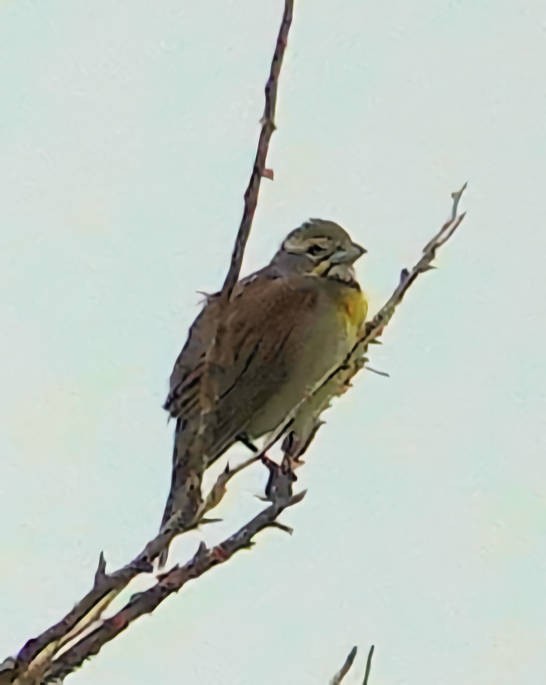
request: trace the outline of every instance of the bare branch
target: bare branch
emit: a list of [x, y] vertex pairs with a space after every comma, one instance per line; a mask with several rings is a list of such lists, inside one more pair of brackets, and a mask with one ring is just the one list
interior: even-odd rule
[[392, 317], [396, 308], [401, 302], [404, 296], [418, 276], [434, 268], [432, 263], [436, 256], [438, 249], [448, 241], [465, 218], [465, 213], [458, 214], [458, 206], [461, 198], [467, 186], [466, 182], [459, 190], [452, 193], [452, 206], [450, 218], [444, 223], [440, 229], [426, 245], [423, 249], [421, 257], [411, 270], [404, 269], [401, 271], [399, 284], [389, 299], [372, 320], [366, 325], [364, 334], [355, 348], [359, 345], [368, 345], [382, 334], [384, 328]]
[[[339, 685], [343, 680], [353, 665], [358, 651], [356, 646], [354, 646], [349, 653], [342, 667], [334, 676], [330, 681], [330, 685]], [[365, 673], [363, 683], [363, 685], [368, 685], [368, 681], [371, 669], [372, 658], [374, 651], [374, 645], [372, 645], [369, 650], [367, 658]]]
[[143, 572], [149, 572], [153, 570], [152, 560], [170, 541], [174, 535], [159, 534], [130, 562], [120, 569], [110, 574], [106, 574], [106, 563], [102, 552], [92, 588], [65, 617], [35, 638], [28, 641], [20, 651], [15, 661], [15, 669], [18, 674], [29, 673], [37, 674], [46, 667], [61, 648], [84, 632], [100, 617], [102, 613], [135, 576]]
[[373, 657], [375, 646], [371, 645], [368, 655], [367, 660], [364, 679], [363, 681], [363, 685], [368, 685], [368, 681], [371, 670], [372, 657]]
[[273, 171], [266, 167], [267, 156], [271, 137], [275, 129], [275, 114], [277, 97], [278, 83], [293, 14], [293, 0], [285, 0], [283, 15], [278, 35], [268, 78], [265, 88], [265, 102], [264, 111], [261, 121], [261, 128], [255, 160], [247, 188], [244, 195], [244, 209], [239, 229], [236, 238], [229, 269], [222, 288], [223, 294], [229, 298], [239, 277], [244, 252], [249, 235], [257, 203], [262, 177], [273, 178]]
[[158, 577], [157, 583], [148, 590], [133, 595], [124, 607], [113, 616], [102, 621], [100, 625], [63, 653], [50, 665], [45, 674], [43, 683], [50, 683], [71, 673], [90, 657], [97, 654], [103, 646], [114, 638], [140, 616], [153, 612], [157, 606], [173, 593], [177, 592], [189, 581], [199, 577], [214, 567], [227, 561], [238, 551], [250, 548], [253, 544], [253, 538], [260, 532], [269, 527], [284, 527], [275, 521], [283, 510], [300, 502], [305, 495], [305, 491], [274, 502], [236, 532], [214, 547], [210, 549], [202, 542], [192, 559], [182, 566], [177, 566]]
[[330, 685], [339, 685], [342, 681], [349, 671], [353, 664], [358, 650], [355, 645], [348, 654], [342, 667], [334, 676], [330, 681]]

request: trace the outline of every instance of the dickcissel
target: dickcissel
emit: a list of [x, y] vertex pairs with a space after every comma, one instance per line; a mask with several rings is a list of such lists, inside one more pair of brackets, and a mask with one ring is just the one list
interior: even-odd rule
[[[287, 415], [325, 375], [341, 363], [356, 341], [367, 314], [367, 302], [356, 279], [353, 264], [366, 250], [354, 242], [341, 226], [329, 220], [311, 219], [288, 234], [269, 265], [238, 282], [228, 303], [219, 294], [208, 296], [204, 307], [191, 327], [187, 340], [175, 363], [170, 379], [170, 389], [164, 407], [176, 421], [172, 481], [162, 525], [180, 508], [181, 475], [200, 416], [206, 354], [208, 373], [213, 375], [214, 400], [208, 410], [202, 445], [203, 468], [207, 467], [238, 440], [248, 442], [263, 436], [279, 427]], [[221, 341], [212, 360], [210, 347], [222, 319]]]

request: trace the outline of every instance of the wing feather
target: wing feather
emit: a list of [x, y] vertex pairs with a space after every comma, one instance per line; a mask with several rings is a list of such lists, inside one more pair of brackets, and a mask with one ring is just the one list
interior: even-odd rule
[[[187, 342], [177, 360], [171, 376], [171, 388], [165, 406], [173, 416], [181, 420], [182, 427], [199, 420], [199, 397], [206, 370], [210, 375], [216, 399], [212, 410], [207, 416], [207, 443], [208, 463], [212, 462], [236, 440], [237, 435], [243, 433], [252, 416], [284, 380], [289, 372], [286, 350], [301, 337], [301, 327], [305, 328], [307, 316], [312, 313], [317, 297], [308, 277], [262, 278], [250, 279], [227, 306], [221, 308], [217, 297], [210, 298], [190, 330]], [[207, 370], [205, 364], [206, 349], [213, 340], [220, 315], [224, 317], [224, 329], [221, 347], [211, 359]]]

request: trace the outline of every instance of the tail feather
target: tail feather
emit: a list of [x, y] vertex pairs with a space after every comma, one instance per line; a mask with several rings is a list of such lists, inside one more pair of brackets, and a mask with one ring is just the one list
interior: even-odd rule
[[[207, 452], [201, 456], [199, 462], [195, 465], [195, 455], [191, 454], [195, 447], [196, 432], [178, 418], [175, 426], [171, 483], [170, 488], [161, 523], [160, 531], [162, 531], [175, 514], [180, 516], [179, 525], [182, 532], [185, 523], [193, 520], [202, 502], [201, 481], [204, 470], [225, 452], [236, 440], [236, 436], [229, 434], [224, 440], [216, 441], [211, 447], [210, 440], [200, 448]], [[168, 548], [159, 555], [159, 567], [163, 567], [167, 560]], [[210, 428], [206, 435], [214, 433]]]
[[[174, 524], [182, 530], [194, 519], [197, 512], [202, 503], [201, 485], [204, 463], [204, 459], [199, 463], [195, 464], [195, 459], [191, 459], [194, 446], [194, 432], [188, 429], [179, 417], [175, 426], [173, 453], [171, 484], [161, 523], [160, 531], [162, 532], [174, 515], [179, 515], [180, 519]], [[159, 567], [165, 566], [168, 555], [168, 547], [159, 556]]]

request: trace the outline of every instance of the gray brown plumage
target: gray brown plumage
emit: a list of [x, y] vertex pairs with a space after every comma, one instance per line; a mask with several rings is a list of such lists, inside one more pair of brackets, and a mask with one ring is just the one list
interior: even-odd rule
[[[214, 390], [214, 397], [206, 418], [206, 430], [201, 439], [203, 467], [209, 466], [243, 435], [254, 440], [274, 430], [320, 378], [341, 362], [354, 343], [366, 315], [367, 304], [355, 279], [352, 264], [365, 250], [351, 241], [347, 233], [335, 222], [313, 219], [289, 234], [269, 265], [238, 283], [228, 304], [219, 294], [208, 297], [205, 306], [190, 329], [187, 341], [174, 366], [170, 380], [170, 389], [164, 407], [176, 420], [172, 484], [162, 522], [163, 526], [180, 506], [182, 468], [188, 457], [199, 424], [204, 381]], [[210, 348], [221, 319], [222, 327], [219, 344]], [[205, 367], [210, 375], [205, 379]]]

